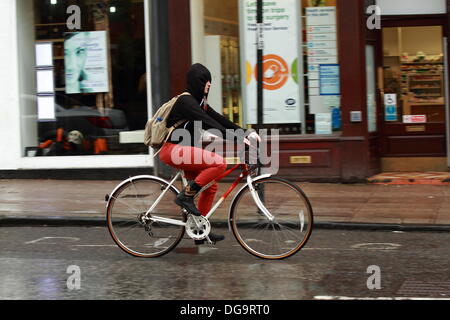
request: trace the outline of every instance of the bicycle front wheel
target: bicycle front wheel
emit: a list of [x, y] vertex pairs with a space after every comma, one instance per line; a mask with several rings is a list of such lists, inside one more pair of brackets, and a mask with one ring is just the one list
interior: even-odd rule
[[290, 257], [299, 251], [307, 242], [312, 232], [313, 220], [313, 212], [309, 201], [301, 189], [296, 185], [282, 179], [270, 177], [255, 181], [253, 185], [258, 192], [261, 201], [274, 218], [271, 222], [257, 206], [248, 186], [243, 189], [236, 195], [231, 208], [230, 222], [233, 233], [241, 246], [250, 253], [262, 259], [278, 260]]
[[172, 186], [167, 190], [163, 197], [159, 199], [162, 194], [169, 184], [163, 180], [150, 177], [139, 177], [137, 178], [132, 178], [117, 189], [114, 193], [110, 195], [107, 207], [107, 223], [109, 231], [113, 239], [119, 247], [127, 253], [136, 257], [153, 258], [161, 256], [171, 251], [181, 240], [185, 232], [185, 227], [162, 222], [154, 222], [142, 218], [145, 214], [158, 199], [160, 200], [149, 217], [156, 216], [186, 222], [186, 216], [182, 210], [173, 202], [178, 193], [176, 189]]

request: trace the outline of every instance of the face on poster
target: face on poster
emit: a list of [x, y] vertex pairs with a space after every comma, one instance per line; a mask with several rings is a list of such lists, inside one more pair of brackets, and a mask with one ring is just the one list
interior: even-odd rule
[[106, 36], [106, 31], [96, 31], [94, 32], [84, 32], [66, 33], [64, 46], [65, 52], [65, 68], [66, 90], [66, 94], [91, 93], [109, 92], [107, 53]]
[[[264, 1], [264, 47], [263, 70], [264, 106], [264, 124], [301, 123], [302, 87], [303, 77], [299, 76], [298, 70], [302, 67], [297, 62], [303, 60], [300, 54], [301, 24], [299, 19], [300, 11], [300, 2], [296, 0], [276, 0], [272, 1]], [[242, 73], [247, 75], [243, 79], [243, 90], [246, 124], [257, 124], [257, 73], [256, 40], [257, 36], [256, 11], [256, 0], [240, 0], [240, 11], [241, 17], [240, 32], [242, 45], [241, 47]]]

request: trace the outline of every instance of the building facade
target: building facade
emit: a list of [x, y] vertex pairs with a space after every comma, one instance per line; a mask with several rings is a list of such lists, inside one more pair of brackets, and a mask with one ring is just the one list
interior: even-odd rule
[[[170, 0], [166, 1], [144, 0], [3, 0], [0, 4], [1, 85], [0, 90], [0, 132], [6, 137], [0, 145], [0, 171], [5, 178], [20, 172], [116, 169], [146, 170], [163, 168], [142, 143], [142, 132], [146, 121], [158, 106], [185, 89], [185, 72], [192, 63], [203, 62], [213, 73], [213, 82], [210, 103], [217, 110], [242, 127], [254, 126], [256, 88], [254, 15], [256, 0]], [[447, 171], [449, 166], [448, 139], [448, 0], [423, 1], [417, 0], [378, 1], [350, 0], [265, 0], [264, 93], [264, 127], [280, 130], [280, 175], [316, 181], [361, 181], [382, 171]], [[374, 23], [375, 4], [381, 9], [381, 29]]]

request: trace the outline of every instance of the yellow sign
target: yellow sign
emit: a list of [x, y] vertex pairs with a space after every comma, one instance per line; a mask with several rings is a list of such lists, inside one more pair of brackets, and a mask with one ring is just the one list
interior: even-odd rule
[[424, 126], [407, 126], [406, 129], [407, 132], [422, 132], [426, 131], [426, 127]]
[[312, 163], [312, 159], [311, 156], [291, 156], [290, 159], [290, 163], [293, 164], [310, 164]]

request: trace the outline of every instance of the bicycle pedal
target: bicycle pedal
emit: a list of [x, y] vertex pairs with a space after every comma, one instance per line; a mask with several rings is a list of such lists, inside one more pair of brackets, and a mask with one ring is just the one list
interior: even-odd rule
[[194, 240], [195, 245], [204, 245], [205, 243], [209, 245], [216, 245], [216, 242], [211, 241], [207, 241], [206, 239], [202, 240]]
[[205, 242], [205, 240], [194, 240], [195, 245], [203, 245]]

